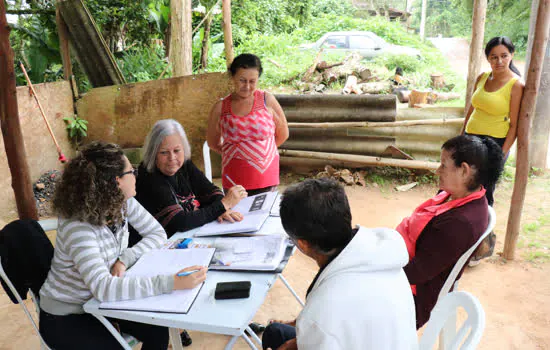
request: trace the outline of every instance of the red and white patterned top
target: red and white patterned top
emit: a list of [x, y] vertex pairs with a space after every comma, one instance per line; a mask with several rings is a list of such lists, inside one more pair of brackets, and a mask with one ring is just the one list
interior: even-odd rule
[[252, 109], [246, 116], [238, 116], [232, 113], [231, 105], [232, 95], [225, 97], [222, 102], [222, 110], [220, 118], [220, 127], [223, 140], [222, 149], [222, 183], [224, 188], [229, 188], [233, 186], [225, 175], [229, 176], [236, 184], [242, 185], [245, 189], [250, 190], [279, 185], [279, 157], [275, 140], [275, 125], [272, 114], [267, 108], [265, 102], [265, 93], [258, 89], [254, 93], [254, 101]]

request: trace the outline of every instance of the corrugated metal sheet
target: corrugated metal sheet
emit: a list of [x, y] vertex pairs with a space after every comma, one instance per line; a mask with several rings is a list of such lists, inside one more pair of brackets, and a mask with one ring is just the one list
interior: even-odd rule
[[289, 122], [342, 122], [365, 121], [392, 122], [396, 120], [397, 110], [397, 100], [395, 95], [340, 95], [320, 94], [318, 95], [277, 95], [275, 96], [282, 107]]
[[88, 10], [81, 0], [66, 0], [58, 1], [57, 5], [62, 16], [67, 25], [73, 49], [89, 80], [93, 87], [98, 87], [125, 84], [126, 82], [123, 75], [99, 30]]

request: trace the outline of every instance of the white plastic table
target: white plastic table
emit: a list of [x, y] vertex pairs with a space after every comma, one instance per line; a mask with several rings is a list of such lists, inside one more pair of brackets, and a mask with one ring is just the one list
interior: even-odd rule
[[[261, 341], [248, 325], [264, 301], [269, 290], [277, 278], [281, 279], [302, 306], [303, 303], [282, 275], [277, 272], [248, 272], [214, 271], [210, 270], [208, 274], [206, 281], [192, 306], [187, 314], [99, 309], [99, 301], [92, 299], [84, 305], [84, 310], [97, 318], [106, 326], [125, 349], [131, 349], [113, 326], [105, 317], [115, 318], [168, 327], [170, 328], [170, 340], [174, 350], [182, 350], [183, 348], [179, 334], [179, 329], [182, 329], [227, 335], [233, 336], [224, 349], [231, 349], [239, 337], [243, 338], [252, 349], [258, 350], [253, 340], [261, 347]], [[214, 293], [217, 282], [251, 281], [250, 297], [245, 299], [219, 300], [214, 300]], [[194, 229], [188, 232], [175, 234], [171, 239], [193, 236]], [[279, 218], [271, 217], [267, 220], [279, 220]]]

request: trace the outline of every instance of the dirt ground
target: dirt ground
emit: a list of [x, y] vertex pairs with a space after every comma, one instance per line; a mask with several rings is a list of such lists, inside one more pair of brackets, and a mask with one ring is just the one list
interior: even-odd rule
[[[486, 329], [479, 349], [550, 349], [550, 335], [548, 331], [550, 324], [550, 285], [549, 281], [550, 265], [544, 261], [523, 259], [529, 247], [518, 249], [517, 260], [506, 262], [497, 257], [486, 260], [474, 269], [467, 269], [460, 282], [459, 289], [471, 292], [481, 301], [486, 313]], [[347, 187], [346, 191], [350, 200], [354, 223], [372, 227], [380, 226], [395, 227], [403, 217], [410, 214], [417, 205], [434, 193], [435, 189], [434, 185], [423, 185], [407, 192], [395, 192], [389, 182], [382, 186], [356, 187]], [[19, 306], [11, 304], [2, 290], [0, 297], [0, 350], [38, 349], [38, 340]], [[267, 299], [254, 318], [257, 322], [265, 322], [270, 318], [289, 319], [294, 318], [300, 311], [299, 305], [281, 282], [277, 281], [269, 293]], [[550, 175], [532, 180], [528, 188], [528, 195], [524, 213], [525, 221], [531, 221], [538, 217], [550, 207], [550, 200], [546, 194], [550, 185]], [[313, 262], [298, 252], [291, 260], [283, 274], [302, 298], [317, 269]], [[505, 227], [512, 187], [512, 182], [504, 182], [498, 187], [496, 195], [497, 227], [495, 231], [498, 237], [497, 251], [501, 251], [504, 241]], [[195, 332], [191, 332], [194, 343], [189, 349], [221, 349], [228, 340], [228, 337]], [[233, 349], [249, 349], [243, 340], [239, 340]]]
[[[430, 38], [429, 40], [444, 54], [448, 57], [456, 72], [466, 79], [468, 74], [469, 54], [469, 44], [467, 40], [462, 38]], [[522, 76], [525, 76], [525, 62], [514, 60], [514, 64], [522, 74]], [[481, 71], [486, 72], [490, 70], [490, 66], [483, 54]]]
[[[523, 213], [523, 223], [516, 260], [507, 262], [495, 256], [482, 262], [478, 267], [466, 270], [460, 282], [459, 289], [472, 293], [480, 300], [486, 313], [486, 328], [479, 349], [485, 350], [500, 349], [550, 349], [550, 249], [550, 217], [547, 213], [550, 208], [550, 176], [546, 175], [530, 181]], [[351, 205], [354, 223], [370, 227], [382, 226], [394, 227], [418, 205], [433, 194], [436, 188], [432, 185], [425, 185], [406, 192], [395, 192], [390, 184], [377, 187], [350, 187], [346, 189]], [[0, 289], [0, 350], [39, 349], [39, 342], [29, 322], [18, 305], [12, 305], [4, 291]], [[299, 305], [281, 282], [277, 281], [269, 293], [263, 305], [253, 319], [263, 323], [272, 318], [289, 319], [296, 317], [300, 310]], [[303, 297], [317, 270], [313, 262], [297, 251], [283, 274], [299, 295]], [[447, 38], [431, 40], [452, 62], [458, 73], [466, 78], [468, 66], [468, 43], [465, 39]], [[497, 244], [496, 251], [502, 251], [513, 183], [503, 181], [497, 189], [495, 209], [497, 213]], [[230, 338], [223, 336], [192, 332], [193, 344], [189, 349], [222, 349]], [[239, 340], [233, 349], [250, 349], [243, 340]], [[522, 73], [524, 69], [523, 62], [515, 62]], [[483, 72], [489, 69], [488, 63], [484, 61]]]

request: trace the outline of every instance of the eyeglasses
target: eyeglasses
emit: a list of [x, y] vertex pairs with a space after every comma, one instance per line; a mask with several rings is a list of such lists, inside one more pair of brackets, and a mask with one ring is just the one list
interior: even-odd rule
[[118, 176], [121, 178], [126, 175], [131, 174], [133, 174], [136, 178], [138, 174], [138, 169], [133, 169], [125, 172], [124, 172], [120, 175]]

